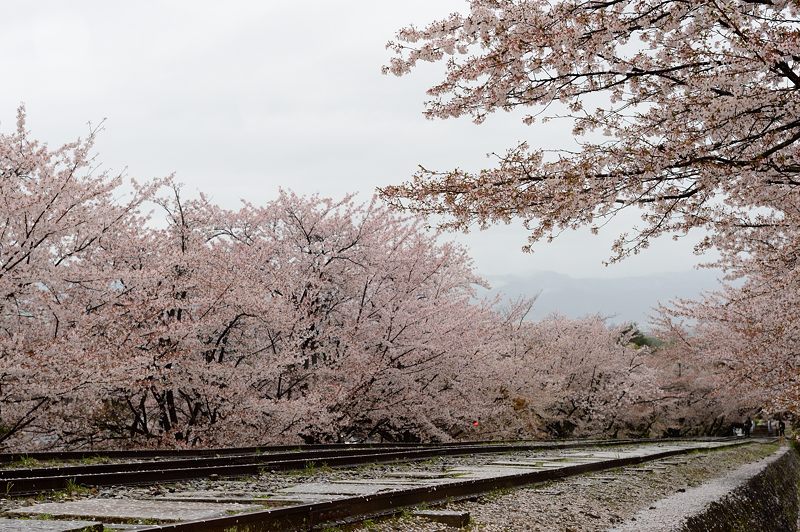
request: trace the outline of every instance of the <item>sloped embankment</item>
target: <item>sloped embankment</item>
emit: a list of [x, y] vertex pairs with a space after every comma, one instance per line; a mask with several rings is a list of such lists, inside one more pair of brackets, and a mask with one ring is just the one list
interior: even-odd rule
[[747, 464], [724, 476], [659, 501], [651, 508], [642, 512], [614, 531], [627, 532], [644, 530], [666, 532], [695, 532], [767, 530], [796, 531], [798, 519], [798, 480], [800, 476], [800, 463], [797, 452], [788, 446], [783, 446], [773, 454], [759, 461]]

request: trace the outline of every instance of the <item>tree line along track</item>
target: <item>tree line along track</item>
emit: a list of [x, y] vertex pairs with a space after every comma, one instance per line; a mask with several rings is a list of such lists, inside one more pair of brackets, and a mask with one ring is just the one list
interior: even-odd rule
[[[0, 470], [0, 490], [8, 496], [21, 496], [63, 489], [70, 485], [102, 486], [148, 484], [205, 478], [220, 478], [257, 475], [266, 471], [287, 471], [319, 466], [342, 467], [378, 463], [423, 460], [437, 457], [475, 455], [519, 451], [578, 448], [592, 446], [611, 446], [651, 442], [655, 440], [586, 440], [559, 442], [467, 442], [455, 444], [373, 445], [346, 445], [291, 447], [292, 451], [285, 450], [287, 446], [229, 449], [216, 449], [221, 456], [200, 456], [180, 458], [169, 458], [176, 455], [168, 453], [166, 459], [158, 459], [153, 450], [141, 451], [121, 451], [126, 457], [142, 459], [151, 457], [151, 461], [59, 466]], [[65, 453], [59, 457], [72, 456]]]

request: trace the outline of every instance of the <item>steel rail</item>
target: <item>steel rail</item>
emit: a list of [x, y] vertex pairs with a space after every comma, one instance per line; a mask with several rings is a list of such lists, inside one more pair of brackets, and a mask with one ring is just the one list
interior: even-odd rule
[[[133, 458], [137, 459], [179, 457], [204, 457], [253, 454], [258, 453], [264, 454], [276, 452], [322, 450], [320, 449], [372, 448], [407, 447], [411, 448], [435, 446], [448, 447], [463, 445], [504, 444], [510, 441], [478, 440], [439, 443], [407, 442], [365, 443], [341, 443], [278, 445], [268, 444], [258, 446], [240, 447], [163, 449], [121, 449], [113, 450], [94, 449], [63, 451], [40, 451], [0, 453], [0, 464], [26, 460], [49, 461], [60, 460], [64, 461], [103, 457], [113, 459]], [[685, 441], [685, 438], [649, 439], [636, 439], [614, 440], [603, 439], [591, 440], [514, 440], [514, 442], [528, 444], [542, 443], [547, 444], [589, 441], [599, 444], [608, 442]], [[699, 440], [712, 438], [691, 438]]]
[[243, 455], [239, 454], [230, 456], [214, 457], [185, 458], [136, 462], [124, 462], [97, 464], [63, 465], [44, 467], [12, 469], [0, 469], [0, 479], [15, 479], [56, 476], [78, 476], [102, 473], [155, 470], [166, 469], [186, 469], [200, 467], [235, 465], [254, 463], [267, 463], [281, 460], [294, 459], [310, 459], [355, 454], [378, 454], [386, 452], [407, 449], [407, 447], [363, 448], [356, 446], [344, 449], [324, 449], [309, 451], [284, 452], [265, 454], [255, 453]]
[[603, 460], [551, 469], [512, 474], [498, 477], [484, 478], [413, 488], [396, 490], [372, 495], [349, 497], [326, 502], [303, 504], [230, 516], [163, 525], [141, 529], [141, 532], [167, 531], [178, 532], [221, 532], [233, 530], [252, 532], [299, 530], [313, 530], [328, 524], [357, 521], [364, 518], [396, 514], [403, 508], [425, 503], [434, 504], [480, 495], [497, 489], [514, 488], [535, 483], [556, 480], [572, 476], [643, 463], [698, 451], [713, 451], [756, 442], [751, 440], [729, 443], [724, 446], [709, 448], [695, 446], [665, 451], [648, 455]]
[[174, 457], [182, 456], [189, 457], [217, 456], [258, 453], [281, 452], [296, 450], [307, 450], [337, 448], [368, 447], [374, 448], [407, 446], [412, 447], [424, 444], [418, 443], [396, 442], [398, 443], [375, 443], [353, 444], [342, 443], [320, 444], [270, 445], [243, 447], [210, 448], [172, 449], [133, 449], [111, 450], [95, 449], [64, 451], [40, 451], [0, 453], [0, 463], [9, 463], [27, 459], [40, 461], [61, 460], [79, 460], [89, 458], [103, 457], [115, 459], [134, 458], [140, 459], [147, 458]]

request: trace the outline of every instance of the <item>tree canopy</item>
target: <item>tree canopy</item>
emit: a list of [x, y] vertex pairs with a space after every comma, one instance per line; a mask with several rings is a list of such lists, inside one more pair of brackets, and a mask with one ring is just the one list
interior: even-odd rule
[[641, 249], [654, 237], [665, 233], [682, 234], [694, 227], [705, 227], [722, 238], [733, 228], [780, 230], [784, 226], [782, 211], [796, 206], [800, 172], [797, 143], [800, 139], [799, 92], [800, 26], [797, 1], [612, 1], [474, 0], [465, 15], [456, 13], [421, 28], [406, 27], [387, 46], [396, 53], [384, 71], [403, 76], [421, 61], [442, 62], [446, 70], [444, 80], [430, 88], [425, 114], [433, 119], [467, 115], [479, 123], [496, 110], [524, 109], [526, 124], [553, 117], [547, 112], [555, 101], [574, 122], [574, 132], [580, 143], [579, 150], [547, 153], [523, 142], [500, 155], [496, 166], [477, 172], [420, 170], [409, 183], [383, 188], [384, 197], [415, 211], [450, 215], [450, 226], [462, 227], [520, 218], [530, 225], [532, 242], [566, 227], [597, 226], [603, 219], [633, 205], [643, 209], [644, 225], [629, 235], [622, 235], [615, 246], [616, 258]]

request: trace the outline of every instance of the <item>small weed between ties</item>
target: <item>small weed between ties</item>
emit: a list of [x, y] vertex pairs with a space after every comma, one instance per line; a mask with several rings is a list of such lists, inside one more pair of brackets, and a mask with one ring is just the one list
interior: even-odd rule
[[67, 480], [66, 486], [61, 490], [51, 492], [49, 496], [43, 493], [37, 494], [37, 501], [46, 498], [63, 499], [67, 497], [76, 496], [84, 496], [95, 492], [94, 489], [76, 483], [75, 479], [73, 478]]
[[80, 463], [84, 465], [92, 465], [105, 464], [111, 461], [109, 457], [105, 456], [95, 455], [97, 456], [91, 456], [85, 457], [80, 459]]
[[492, 501], [507, 495], [513, 491], [511, 488], [497, 488], [485, 494], [485, 499]]
[[25, 520], [37, 520], [44, 521], [55, 520], [55, 518], [52, 514], [48, 514], [44, 513], [45, 514], [41, 514], [25, 515], [15, 516], [14, 519]]
[[31, 468], [39, 466], [41, 463], [40, 461], [34, 458], [29, 457], [26, 455], [21, 457], [16, 461], [8, 465], [14, 467]]
[[85, 495], [90, 493], [93, 491], [89, 488], [76, 483], [75, 479], [69, 479], [66, 486], [65, 491], [70, 495]]
[[323, 474], [332, 472], [334, 470], [324, 462], [318, 464], [313, 461], [307, 461], [303, 469], [297, 469], [289, 471], [286, 473], [292, 476], [314, 476], [318, 474]]

